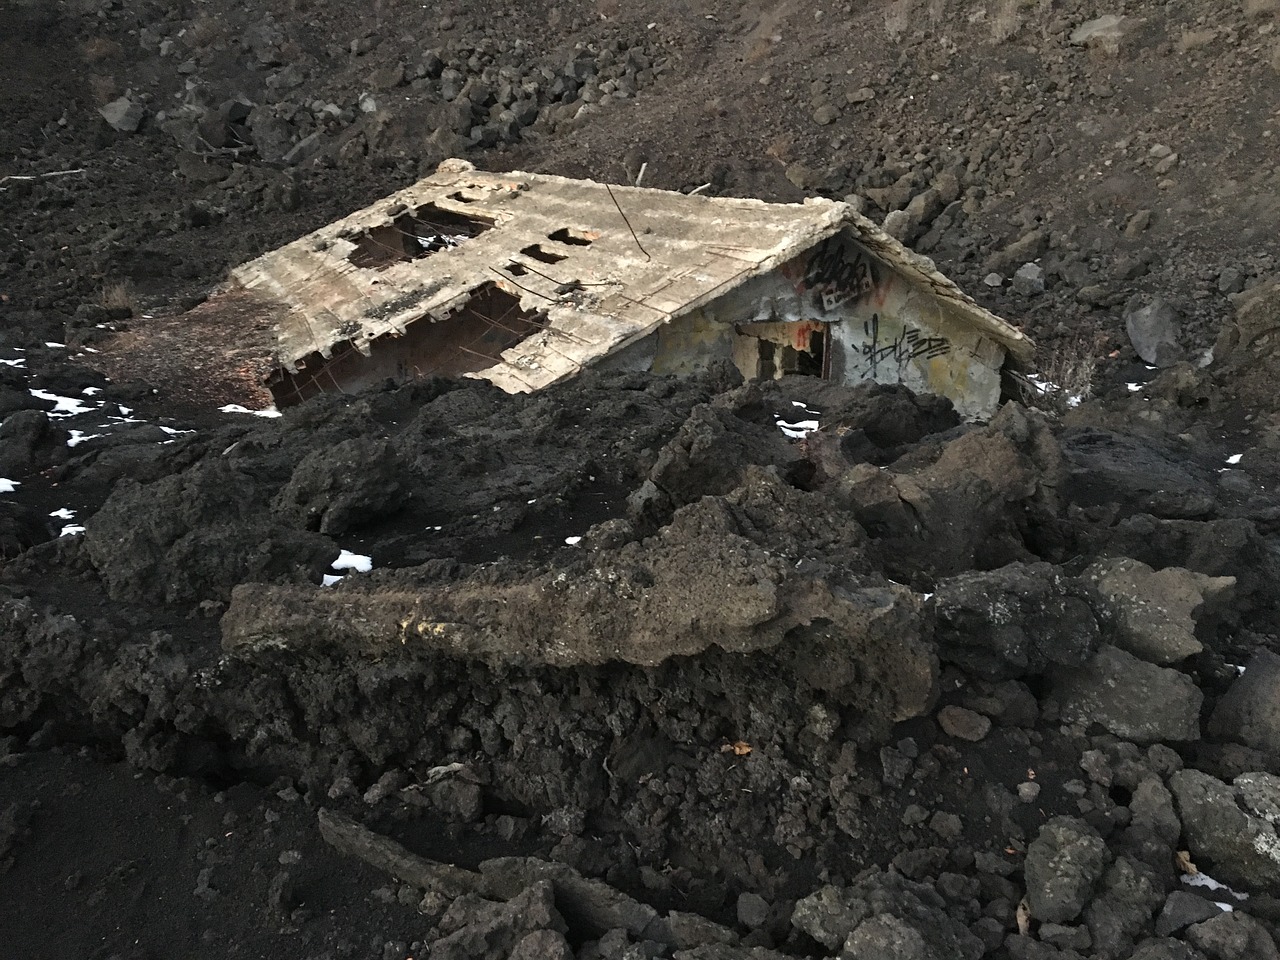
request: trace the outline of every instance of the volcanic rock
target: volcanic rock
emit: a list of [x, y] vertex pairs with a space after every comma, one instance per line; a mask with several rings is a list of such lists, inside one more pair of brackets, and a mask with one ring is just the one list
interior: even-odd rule
[[1126, 312], [1125, 319], [1126, 330], [1137, 354], [1147, 363], [1160, 367], [1169, 367], [1184, 358], [1184, 351], [1179, 341], [1181, 319], [1177, 309], [1161, 298], [1156, 298], [1144, 306]]
[[1178, 567], [1155, 571], [1143, 563], [1125, 558], [1098, 561], [1083, 574], [1095, 583], [1100, 593], [1112, 603], [1116, 621], [1115, 645], [1148, 662], [1163, 665], [1176, 663], [1202, 651], [1203, 646], [1196, 637], [1194, 616], [1203, 605], [1229, 602], [1235, 582], [1233, 577], [1214, 578]]
[[1223, 912], [1222, 908], [1206, 898], [1181, 890], [1174, 890], [1168, 897], [1156, 921], [1155, 930], [1158, 936], [1166, 937], [1179, 932], [1189, 926], [1211, 918]]
[[1052, 564], [1015, 562], [994, 570], [967, 572], [938, 582], [932, 603], [937, 620], [935, 635], [940, 658], [984, 679], [999, 680], [1041, 673], [1051, 665], [1079, 666], [1095, 651], [1101, 632], [1092, 608], [1101, 602], [1086, 581], [1066, 576]]
[[849, 887], [840, 888], [830, 885], [797, 902], [792, 918], [792, 925], [815, 939], [829, 950], [840, 950], [870, 960], [887, 960], [898, 957], [920, 960], [935, 957], [976, 960], [984, 953], [981, 941], [945, 912], [945, 902], [933, 887], [874, 869], [865, 872]]
[[1068, 817], [1056, 817], [1043, 826], [1035, 840], [1028, 846], [1025, 867], [1027, 897], [1032, 917], [1043, 922], [1068, 923], [1079, 916], [1104, 875], [1109, 857], [1106, 845], [1097, 831], [1079, 819]]
[[1212, 960], [1280, 960], [1280, 951], [1270, 933], [1257, 919], [1238, 910], [1221, 914], [1189, 928], [1186, 933], [1187, 940]]
[[1280, 752], [1280, 656], [1266, 649], [1260, 649], [1250, 658], [1242, 675], [1237, 678], [1222, 697], [1211, 715], [1208, 730], [1213, 737], [1233, 740], [1262, 751]]
[[1078, 670], [1055, 673], [1054, 692], [1061, 704], [1061, 717], [1068, 722], [1097, 723], [1116, 735], [1140, 743], [1196, 740], [1200, 738], [1199, 717], [1203, 695], [1189, 676], [1178, 671], [1149, 664], [1114, 646], [1103, 645], [1091, 660]]
[[1212, 861], [1219, 879], [1224, 882], [1267, 891], [1274, 896], [1280, 894], [1280, 836], [1276, 821], [1280, 819], [1280, 779], [1264, 773], [1243, 774], [1229, 785], [1201, 771], [1186, 769], [1174, 774], [1169, 781], [1183, 825], [1184, 833], [1193, 857], [1204, 857]]

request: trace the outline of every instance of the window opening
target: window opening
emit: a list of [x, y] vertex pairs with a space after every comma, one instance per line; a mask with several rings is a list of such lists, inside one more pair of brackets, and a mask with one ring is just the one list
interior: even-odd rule
[[548, 235], [548, 238], [559, 243], [572, 246], [589, 246], [592, 242], [592, 238], [580, 232], [572, 232], [567, 228], [561, 228]]
[[524, 248], [520, 252], [525, 255], [540, 262], [548, 264], [553, 264], [561, 262], [567, 259], [568, 257], [545, 250], [541, 245], [535, 244]]

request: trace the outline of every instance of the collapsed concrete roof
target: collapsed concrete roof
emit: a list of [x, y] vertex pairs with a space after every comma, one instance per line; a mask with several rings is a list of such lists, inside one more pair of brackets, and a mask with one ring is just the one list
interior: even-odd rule
[[368, 207], [233, 270], [232, 281], [265, 305], [278, 333], [277, 377], [291, 377], [344, 349], [368, 358], [376, 341], [404, 336], [411, 324], [434, 322], [445, 337], [449, 318], [488, 296], [487, 317], [499, 336], [455, 347], [461, 362], [440, 371], [413, 366], [409, 374], [452, 373], [487, 379], [508, 392], [530, 392], [560, 381], [751, 280], [775, 270], [843, 230], [913, 284], [929, 292], [949, 317], [999, 344], [1017, 363], [1030, 360], [1033, 345], [1020, 331], [978, 305], [924, 258], [911, 252], [845, 203], [816, 198], [800, 204], [774, 204], [752, 199], [716, 198], [521, 172], [485, 173], [462, 160], [449, 160], [428, 177]]

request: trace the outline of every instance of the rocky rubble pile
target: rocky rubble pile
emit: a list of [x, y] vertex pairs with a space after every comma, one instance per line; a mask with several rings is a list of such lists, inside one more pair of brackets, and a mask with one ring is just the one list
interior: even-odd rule
[[[1249, 958], [1274, 954], [1280, 898], [1280, 658], [1267, 649], [1277, 608], [1269, 497], [1157, 433], [1064, 425], [1011, 403], [988, 426], [960, 425], [945, 404], [891, 387], [840, 388], [801, 378], [770, 385], [588, 374], [536, 397], [508, 397], [483, 384], [428, 381], [349, 398], [320, 397], [281, 419], [204, 431], [164, 446], [91, 439], [52, 467], [65, 488], [114, 486], [82, 537], [45, 540], [6, 567], [0, 724], [35, 743], [70, 737], [117, 744], [136, 766], [188, 776], [279, 779], [329, 816], [451, 822], [479, 843], [534, 842], [535, 858], [429, 869], [375, 837], [338, 847], [396, 875], [422, 906], [414, 936], [445, 956], [766, 957], [842, 954], [866, 958]], [[69, 577], [113, 604], [82, 619], [46, 607], [28, 585]], [[369, 554], [374, 570], [319, 587], [325, 567], [352, 546]], [[797, 402], [821, 413], [823, 429], [792, 442], [775, 426]], [[195, 619], [160, 631], [146, 625], [155, 600], [189, 610]], [[46, 468], [36, 444], [27, 468]]]

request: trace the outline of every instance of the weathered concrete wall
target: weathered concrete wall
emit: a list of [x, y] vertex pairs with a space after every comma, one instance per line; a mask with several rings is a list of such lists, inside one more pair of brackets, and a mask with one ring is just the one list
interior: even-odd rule
[[[999, 403], [1005, 348], [951, 313], [930, 291], [913, 284], [842, 232], [773, 272], [744, 284], [699, 310], [678, 319], [660, 330], [652, 370], [668, 373], [691, 372], [718, 358], [732, 359], [746, 377], [778, 376], [788, 372], [824, 372], [834, 381], [853, 384], [866, 380], [904, 384], [916, 391], [948, 396], [965, 418], [988, 418]], [[830, 337], [813, 339], [815, 323], [829, 325]], [[821, 359], [797, 357], [808, 349], [823, 352]], [[795, 330], [780, 327], [796, 323]]]

